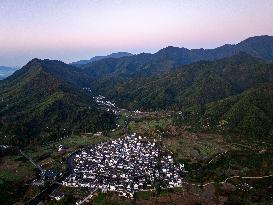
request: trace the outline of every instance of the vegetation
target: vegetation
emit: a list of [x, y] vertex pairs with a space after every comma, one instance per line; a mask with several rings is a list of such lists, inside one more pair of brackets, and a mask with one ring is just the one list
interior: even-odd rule
[[75, 62], [71, 63], [71, 65], [78, 67], [82, 67], [83, 65], [97, 61], [108, 58], [120, 58], [130, 56], [134, 55], [133, 54], [125, 52], [119, 52], [117, 53], [113, 53], [109, 55], [105, 56], [96, 56], [88, 60], [82, 60]]
[[176, 119], [178, 123], [191, 125], [194, 130], [218, 131], [251, 136], [266, 137], [272, 132], [271, 121], [273, 116], [270, 107], [273, 107], [272, 88], [267, 84], [273, 81], [273, 64], [265, 62], [244, 53], [238, 55], [213, 62], [201, 62], [186, 66], [182, 68], [164, 75], [140, 78], [126, 82], [122, 81], [114, 86], [109, 87], [103, 84], [104, 89], [107, 89], [106, 95], [113, 99], [121, 106], [129, 109], [152, 110], [172, 110], [181, 111], [180, 116]]
[[133, 204], [129, 201], [131, 200], [124, 199], [126, 200], [117, 197], [115, 193], [111, 193], [107, 194], [103, 193], [99, 193], [94, 199], [92, 202], [92, 204], [97, 205], [103, 205], [101, 204], [106, 205], [130, 205]]
[[265, 63], [258, 59], [242, 53], [232, 57], [213, 62], [201, 62], [183, 67], [177, 71], [173, 71], [165, 75], [154, 76], [145, 78], [138, 78], [129, 82], [123, 81], [114, 86], [110, 85], [108, 86], [103, 84], [104, 89], [107, 90], [105, 94], [119, 103], [121, 107], [126, 107], [130, 109], [155, 110], [162, 109], [173, 109], [178, 110], [196, 106], [201, 106], [207, 103], [222, 99], [229, 96], [237, 94], [262, 83], [270, 82], [273, 78], [273, 64]]
[[12, 202], [21, 200], [22, 201], [26, 202], [28, 196], [27, 195], [28, 188], [24, 184], [29, 180], [30, 180], [35, 172], [32, 166], [29, 162], [26, 162], [21, 156], [11, 155], [13, 156], [5, 157], [1, 157], [0, 160], [0, 203], [5, 205], [6, 204], [12, 204]]
[[[186, 67], [182, 66], [202, 61], [213, 61], [218, 60], [232, 56], [241, 52], [269, 61], [273, 60], [272, 52], [273, 48], [273, 38], [269, 36], [260, 36], [247, 39], [236, 45], [227, 45], [214, 49], [197, 49], [189, 50], [185, 48], [167, 47], [154, 54], [142, 54], [116, 59], [109, 58], [94, 62], [82, 66], [82, 72], [88, 75], [93, 79], [92, 84], [92, 88], [99, 94], [103, 94], [110, 96], [116, 100], [120, 98], [127, 98], [124, 100], [119, 101], [120, 105], [131, 105], [128, 107], [134, 107], [134, 105], [148, 109], [168, 107], [171, 104], [176, 104], [185, 97], [194, 93], [202, 92], [204, 90], [188, 89], [185, 95], [179, 96], [176, 95], [178, 91], [173, 90], [173, 86], [184, 90], [188, 87], [192, 80], [193, 75], [187, 76], [182, 80], [183, 88], [179, 82], [184, 77], [179, 74], [176, 78], [176, 73], [163, 77], [161, 76], [177, 69], [182, 70]], [[214, 95], [221, 94], [225, 94], [230, 95], [229, 81], [225, 81], [227, 76], [220, 76], [214, 73], [207, 74], [213, 86], [222, 86], [223, 90], [213, 93]], [[230, 71], [229, 67], [232, 62], [226, 62], [226, 64], [218, 68], [214, 66], [214, 69], [221, 70], [226, 68]], [[200, 75], [199, 84], [206, 83], [204, 76]], [[151, 93], [148, 93], [148, 86], [158, 86], [156, 90], [153, 88]], [[238, 76], [239, 72], [244, 72], [239, 68], [234, 74]], [[175, 82], [169, 85], [167, 81], [173, 79]], [[159, 100], [150, 102], [150, 99], [155, 97]], [[147, 105], [154, 102], [155, 103], [147, 107], [143, 105]], [[207, 68], [211, 65], [203, 65]], [[133, 95], [128, 91], [134, 91]], [[183, 97], [181, 98], [172, 99], [176, 97]], [[142, 98], [142, 103], [138, 102]], [[228, 75], [233, 73], [229, 72]], [[234, 71], [234, 63], [233, 68]]]
[[[137, 192], [134, 201], [118, 197], [116, 193], [100, 193], [93, 199], [92, 204], [175, 204], [187, 203], [196, 204], [203, 202], [207, 204], [217, 204], [226, 202], [228, 204], [251, 204], [256, 203], [269, 204], [273, 202], [272, 190], [273, 156], [272, 149], [273, 121], [273, 64], [269, 61], [273, 59], [272, 53], [273, 47], [272, 37], [264, 36], [248, 39], [236, 45], [227, 45], [211, 50], [190, 50], [183, 48], [168, 47], [155, 54], [142, 54], [117, 58], [107, 58], [84, 65], [80, 69], [57, 61], [35, 59], [6, 79], [0, 82], [0, 144], [22, 145], [24, 152], [43, 168], [62, 171], [66, 170], [65, 160], [70, 154], [83, 147], [136, 132], [151, 139], [157, 139], [158, 145], [174, 156], [177, 163], [183, 163], [187, 172], [183, 173], [186, 182], [181, 189], [163, 189], [157, 184], [154, 192]], [[0, 204], [25, 203], [41, 191], [38, 187], [25, 185], [35, 176], [34, 167], [17, 153], [3, 152], [0, 158]], [[81, 88], [90, 87], [95, 93], [105, 95], [114, 100], [123, 109], [117, 121], [114, 115], [99, 108], [91, 96]], [[70, 204], [82, 199], [88, 194], [87, 190], [70, 189], [59, 191], [66, 196], [58, 202], [46, 198], [44, 202], [50, 204]], [[102, 136], [96, 136], [91, 133], [104, 131]], [[58, 145], [64, 145], [64, 150], [58, 150]], [[115, 123], [121, 126], [112, 131]], [[137, 109], [145, 112], [130, 112]]]
[[273, 60], [272, 50], [273, 52], [273, 38], [270, 36], [259, 36], [247, 39], [236, 45], [225, 45], [215, 49], [194, 49], [190, 50], [185, 48], [167, 47], [154, 54], [150, 54], [142, 53], [138, 55], [131, 56], [117, 59], [109, 58], [85, 64], [81, 67], [84, 73], [87, 73], [91, 77], [95, 79], [100, 79], [106, 83], [105, 79], [109, 78], [113, 80], [123, 80], [127, 81], [136, 77], [143, 76], [150, 76], [165, 73], [183, 65], [189, 64], [204, 60], [209, 61], [213, 61], [232, 56], [240, 52], [244, 52], [253, 56], [267, 60]]
[[[91, 132], [110, 129], [114, 126], [114, 116], [111, 114], [99, 109], [93, 100], [91, 96], [84, 92], [80, 88], [73, 85], [72, 80], [66, 73], [70, 73], [69, 69], [64, 64], [48, 61], [42, 61], [35, 59], [9, 78], [0, 82], [0, 98], [2, 99], [0, 103], [0, 140], [1, 144], [23, 144], [29, 142], [30, 140], [34, 143], [51, 140], [55, 139], [59, 137], [69, 135], [73, 132], [78, 133], [84, 130]], [[58, 69], [59, 73], [62, 67], [64, 77], [60, 78], [61, 73], [56, 74], [54, 69]], [[75, 76], [72, 72], [70, 76]]]
[[208, 129], [213, 129], [222, 132], [231, 132], [239, 134], [246, 136], [252, 137], [254, 140], [258, 138], [270, 140], [272, 136], [272, 125], [273, 113], [272, 109], [273, 105], [273, 84], [269, 84], [267, 85], [263, 85], [256, 88], [251, 89], [245, 92], [240, 95], [232, 97], [216, 102], [207, 105], [203, 116], [201, 122], [207, 121], [205, 122], [211, 127]]

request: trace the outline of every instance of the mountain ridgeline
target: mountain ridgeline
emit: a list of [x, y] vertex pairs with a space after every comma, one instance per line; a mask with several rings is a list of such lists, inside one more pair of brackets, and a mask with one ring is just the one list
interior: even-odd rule
[[273, 111], [272, 87], [273, 79], [273, 63], [269, 63], [257, 58], [244, 53], [240, 53], [234, 56], [211, 62], [207, 61], [203, 61], [181, 67], [181, 68], [165, 74], [141, 78], [118, 84], [108, 89], [106, 95], [113, 99], [121, 106], [132, 110], [136, 109], [152, 111], [155, 110], [173, 110], [180, 111], [179, 121], [183, 124], [187, 124], [198, 130], [208, 130], [220, 132], [226, 132], [251, 136], [267, 137], [268, 135], [272, 135]]
[[[182, 123], [189, 122], [195, 127], [199, 129], [208, 129], [204, 124], [210, 104], [230, 97], [237, 96], [238, 102], [245, 102], [248, 98], [244, 97], [248, 91], [255, 88], [258, 93], [261, 85], [273, 82], [273, 37], [269, 36], [260, 36], [247, 39], [236, 45], [225, 45], [215, 49], [195, 49], [191, 50], [184, 48], [167, 47], [154, 54], [146, 54], [144, 53], [120, 59], [107, 59], [84, 65], [81, 70], [92, 78], [92, 89], [96, 92], [104, 95], [117, 102], [118, 106], [130, 109], [153, 110], [160, 110], [164, 109], [173, 110], [182, 110]], [[250, 113], [257, 113], [246, 120], [244, 115], [240, 120], [233, 118], [229, 119], [229, 128], [226, 127], [225, 131], [232, 132], [239, 134], [249, 134], [266, 136], [271, 133], [272, 118], [269, 112], [262, 113], [264, 109], [263, 106], [269, 104], [273, 107], [272, 100], [266, 103], [259, 104], [260, 107], [256, 109], [254, 105], [249, 106], [246, 104]], [[219, 123], [222, 119], [217, 116], [210, 115], [210, 121], [214, 122], [209, 125], [212, 131], [215, 124], [215, 130], [219, 130]], [[228, 107], [222, 107], [223, 110], [234, 111], [233, 115], [236, 116], [236, 112], [244, 114], [242, 105], [235, 109], [231, 103]], [[270, 121], [254, 124], [259, 121], [256, 116], [268, 116], [264, 118]], [[258, 96], [254, 95], [252, 101], [258, 100]], [[260, 126], [262, 125], [267, 126], [267, 129]], [[264, 133], [256, 130], [264, 130]], [[246, 100], [238, 100], [242, 98]], [[254, 123], [252, 127], [250, 123]]]
[[99, 77], [99, 81], [107, 81], [112, 80], [116, 81], [116, 77], [123, 80], [130, 79], [140, 76], [148, 76], [166, 73], [178, 67], [200, 61], [213, 61], [232, 56], [241, 52], [249, 54], [255, 57], [269, 61], [273, 60], [273, 36], [258, 36], [256, 37], [249, 38], [235, 45], [226, 45], [213, 49], [194, 49], [190, 50], [185, 48], [169, 47], [163, 49], [154, 54], [150, 54], [144, 53], [137, 55], [114, 59], [112, 58], [108, 58], [87, 64], [82, 66], [83, 72], [87, 73], [89, 76], [98, 79]]
[[149, 77], [139, 78], [118, 84], [105, 90], [105, 94], [114, 100], [123, 107], [131, 109], [154, 110], [160, 110], [164, 109], [177, 110], [185, 109], [194, 105], [204, 105], [210, 102], [241, 93], [260, 84], [271, 82], [273, 81], [273, 63], [267, 63], [257, 58], [244, 53], [240, 53], [234, 56], [211, 62], [207, 61], [202, 61], [192, 64], [184, 66], [179, 69], [170, 72], [166, 74], [158, 75]]
[[0, 125], [1, 143], [10, 144], [23, 144], [32, 141], [39, 143], [40, 142], [51, 140], [71, 134], [71, 132], [80, 132], [84, 130], [91, 132], [113, 128], [114, 123], [114, 116], [110, 113], [100, 110], [97, 106], [92, 97], [83, 91], [80, 86], [86, 83], [86, 76], [76, 72], [74, 67], [69, 66], [59, 61], [55, 61], [34, 59], [25, 66], [6, 79], [0, 82]]
[[0, 132], [2, 143], [19, 139], [44, 140], [49, 139], [76, 131], [87, 130], [91, 132], [98, 130], [112, 129], [114, 122], [114, 117], [111, 113], [105, 112], [99, 108], [90, 95], [83, 91], [83, 87], [90, 87], [94, 95], [101, 94], [115, 101], [119, 107], [131, 110], [139, 109], [148, 111], [161, 110], [174, 110], [180, 113], [176, 118], [176, 122], [189, 125], [194, 129], [217, 132], [225, 132], [254, 137], [272, 137], [273, 113], [272, 109], [273, 105], [273, 36], [259, 36], [247, 39], [236, 45], [227, 45], [214, 49], [192, 49], [168, 47], [154, 54], [127, 55], [120, 57], [108, 57], [95, 60], [89, 63], [78, 66], [68, 65], [59, 61], [43, 60], [35, 59], [6, 79], [0, 82]]
[[132, 56], [132, 54], [127, 52], [116, 52], [118, 53], [113, 53], [109, 55], [105, 56], [96, 56], [88, 60], [82, 60], [71, 63], [71, 65], [78, 67], [80, 67], [86, 64], [90, 63], [104, 59], [111, 58], [120, 58], [128, 56]]
[[273, 132], [273, 113], [272, 109], [273, 105], [273, 83], [270, 83], [258, 86], [257, 86], [246, 91], [239, 95], [228, 97], [218, 101], [207, 104], [204, 109], [201, 117], [199, 116], [195, 119], [193, 118], [199, 128], [205, 130], [211, 130], [219, 132], [235, 133], [254, 138], [260, 138], [270, 140], [272, 140]]

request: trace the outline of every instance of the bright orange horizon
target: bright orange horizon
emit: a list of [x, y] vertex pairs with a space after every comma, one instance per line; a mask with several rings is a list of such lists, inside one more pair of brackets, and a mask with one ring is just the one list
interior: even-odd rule
[[59, 59], [65, 62], [70, 62], [82, 59], [88, 59], [96, 55], [104, 55], [112, 52], [123, 51], [134, 53], [147, 52], [154, 52], [168, 45], [191, 48], [213, 48], [228, 43], [237, 43], [246, 38], [257, 35], [273, 35], [273, 0], [171, 0], [167, 1], [161, 0], [78, 0], [68, 0], [64, 1], [52, 0], [43, 1], [35, 0], [2, 0], [0, 7], [0, 65], [15, 66], [22, 66], [31, 59], [36, 57], [41, 58]]

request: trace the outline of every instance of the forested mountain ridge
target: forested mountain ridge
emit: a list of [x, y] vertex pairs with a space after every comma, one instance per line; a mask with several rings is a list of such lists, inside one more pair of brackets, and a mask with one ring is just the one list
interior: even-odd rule
[[198, 110], [190, 109], [183, 113], [180, 119], [184, 124], [190, 124], [194, 127], [206, 131], [216, 131], [222, 133], [232, 133], [252, 137], [255, 141], [259, 138], [268, 140], [272, 139], [273, 133], [273, 109], [272, 111], [273, 103], [273, 83], [268, 83], [250, 89], [238, 95], [228, 97], [221, 100], [206, 104], [204, 107]]
[[211, 61], [228, 57], [232, 56], [240, 52], [244, 52], [253, 56], [267, 60], [273, 60], [273, 36], [269, 36], [263, 35], [265, 36], [261, 36], [251, 37], [235, 45], [229, 44], [224, 45], [214, 49], [191, 49], [174, 47], [170, 46], [161, 50], [155, 54], [156, 58], [167, 58], [180, 59], [180, 64], [187, 64], [203, 60]]
[[63, 134], [63, 130], [78, 130], [87, 129], [91, 131], [110, 128], [113, 123], [113, 116], [98, 109], [90, 96], [81, 89], [88, 86], [96, 94], [102, 94], [112, 99], [121, 107], [129, 109], [154, 110], [180, 110], [187, 113], [191, 110], [198, 110], [199, 116], [194, 118], [200, 121], [205, 112], [204, 108], [209, 104], [232, 96], [236, 96], [250, 89], [263, 84], [273, 82], [273, 64], [271, 63], [273, 47], [273, 37], [267, 36], [260, 36], [248, 39], [236, 45], [227, 45], [214, 49], [207, 50], [201, 49], [190, 50], [183, 48], [167, 47], [154, 54], [142, 54], [118, 58], [108, 58], [85, 65], [80, 69], [59, 61], [44, 60], [34, 59], [7, 79], [0, 81], [0, 104], [1, 124], [0, 135], [12, 137], [20, 135], [26, 139], [42, 135], [46, 138]]
[[81, 60], [74, 62], [73, 62], [70, 64], [77, 67], [81, 67], [86, 64], [97, 61], [108, 58], [119, 58], [128, 56], [132, 56], [133, 54], [126, 52], [116, 52], [118, 53], [113, 53], [106, 56], [96, 56], [88, 60]]
[[154, 54], [150, 54], [144, 53], [132, 56], [115, 59], [105, 59], [87, 64], [82, 67], [84, 72], [88, 74], [89, 76], [103, 81], [120, 79], [126, 80], [134, 78], [137, 76], [150, 76], [152, 75], [166, 73], [174, 69], [183, 65], [189, 64], [203, 60], [210, 61], [218, 60], [226, 57], [230, 57], [240, 52], [244, 52], [251, 55], [265, 60], [272, 61], [273, 59], [273, 36], [255, 36], [247, 39], [235, 45], [228, 44], [214, 49], [191, 49], [174, 47], [170, 46], [163, 49]]
[[268, 137], [272, 131], [272, 127], [273, 115], [272, 111], [273, 103], [273, 64], [245, 53], [241, 52], [233, 56], [215, 61], [202, 61], [178, 68], [166, 74], [136, 78], [127, 82], [121, 81], [116, 84], [107, 83], [102, 85], [99, 89], [102, 93], [116, 101], [119, 106], [133, 110], [139, 109], [144, 111], [167, 110], [180, 111], [179, 122], [190, 126], [199, 130], [234, 133], [254, 137]]
[[130, 109], [155, 110], [160, 109], [171, 109], [178, 110], [193, 106], [194, 105], [201, 105], [233, 95], [238, 94], [256, 85], [273, 81], [273, 64], [265, 62], [263, 60], [256, 58], [244, 53], [240, 53], [234, 56], [212, 62], [207, 61], [203, 61], [189, 65], [187, 65], [163, 75], [159, 75], [131, 80], [127, 82], [122, 81], [114, 85], [109, 82], [102, 85], [98, 84], [100, 92], [113, 99], [122, 107], [126, 107]]
[[58, 61], [54, 61], [34, 59], [25, 66], [6, 79], [0, 82], [0, 127], [1, 141], [8, 143], [22, 143], [33, 140], [38, 142], [65, 135], [74, 131], [87, 130], [91, 132], [96, 130], [109, 129], [114, 125], [114, 116], [97, 108], [96, 104], [91, 97], [78, 86], [73, 83], [82, 84], [78, 79], [85, 79], [85, 77], [75, 72], [72, 67]]

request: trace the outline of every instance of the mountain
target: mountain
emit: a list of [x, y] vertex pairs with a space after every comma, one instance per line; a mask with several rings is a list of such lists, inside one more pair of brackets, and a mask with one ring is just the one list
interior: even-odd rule
[[118, 53], [113, 53], [109, 55], [105, 56], [96, 56], [92, 58], [89, 60], [81, 60], [76, 62], [72, 62], [71, 65], [78, 67], [81, 67], [82, 65], [97, 61], [108, 58], [120, 58], [130, 56], [134, 55], [133, 54], [126, 52], [116, 52]]
[[210, 130], [215, 130], [219, 132], [229, 132], [251, 137], [253, 138], [260, 137], [266, 139], [272, 139], [273, 131], [273, 83], [269, 83], [264, 85], [258, 86], [248, 90], [239, 95], [228, 97], [219, 101], [213, 102], [206, 105], [204, 109], [203, 114], [198, 118], [194, 121], [197, 122], [201, 129]]
[[45, 140], [50, 140], [67, 134], [71, 134], [72, 131], [79, 132], [82, 130], [87, 130], [90, 132], [112, 128], [114, 121], [113, 115], [99, 109], [91, 96], [90, 96], [78, 85], [85, 84], [78, 79], [86, 79], [84, 75], [76, 72], [74, 67], [65, 64], [59, 61], [55, 61], [34, 59], [22, 68], [6, 79], [0, 82], [0, 129], [1, 143], [6, 143], [21, 144], [26, 143], [32, 140], [36, 142], [41, 142]]
[[126, 82], [123, 81], [118, 83], [114, 86], [110, 83], [101, 85], [100, 90], [106, 95], [117, 102], [118, 105], [129, 109], [152, 110], [176, 110], [181, 112], [180, 123], [186, 124], [190, 125], [196, 129], [222, 131], [255, 137], [266, 137], [273, 132], [272, 128], [273, 116], [272, 108], [273, 106], [273, 64], [245, 53], [241, 52], [236, 55], [215, 61], [203, 61], [184, 66], [181, 68], [171, 71], [167, 74], [137, 78]]
[[273, 81], [273, 64], [265, 62], [260, 59], [241, 52], [234, 56], [211, 62], [209, 61], [203, 61], [189, 65], [184, 66], [178, 69], [162, 75], [151, 76], [138, 78], [125, 82], [123, 81], [119, 82], [114, 85], [110, 82], [98, 85], [101, 87], [94, 87], [107, 96], [113, 99], [122, 107], [126, 107], [130, 109], [155, 110], [162, 109], [173, 109], [178, 110], [188, 108], [194, 106], [204, 105], [211, 102], [244, 92], [244, 91], [260, 84]]
[[[91, 132], [110, 128], [114, 123], [113, 116], [99, 109], [90, 95], [83, 91], [82, 87], [90, 87], [94, 93], [102, 94], [112, 99], [121, 107], [130, 109], [153, 110], [160, 110], [165, 109], [182, 111], [184, 119], [197, 125], [203, 122], [209, 111], [209, 106], [224, 100], [232, 99], [230, 106], [223, 110], [232, 109], [233, 103], [242, 102], [238, 99], [251, 99], [243, 96], [251, 90], [268, 83], [273, 82], [273, 41], [273, 37], [267, 36], [260, 36], [250, 38], [235, 45], [227, 45], [214, 49], [196, 49], [190, 50], [185, 48], [167, 47], [154, 54], [143, 53], [138, 55], [127, 56], [119, 58], [107, 58], [89, 63], [80, 68], [57, 61], [34, 59], [21, 69], [15, 72], [12, 76], [0, 81], [0, 132], [1, 140], [12, 142], [24, 142], [28, 140], [42, 141], [51, 138], [62, 136], [66, 133], [77, 132], [86, 129]], [[250, 117], [254, 124], [261, 114], [259, 109], [259, 114]], [[244, 114], [243, 105], [236, 112]], [[250, 108], [255, 114], [255, 105], [249, 104]], [[223, 118], [212, 117], [218, 122]], [[238, 129], [234, 125], [234, 130]], [[232, 124], [233, 120], [228, 122]]]
[[273, 61], [273, 36], [263, 35], [265, 36], [261, 36], [251, 37], [235, 45], [227, 44], [217, 48], [213, 49], [192, 49], [190, 50], [186, 48], [169, 47], [165, 48], [154, 54], [156, 59], [172, 59], [178, 61], [179, 64], [188, 64], [203, 60], [210, 61], [216, 60], [232, 56], [240, 52], [244, 52], [253, 56], [263, 59]]
[[13, 74], [17, 69], [15, 68], [3, 66], [0, 66], [0, 80], [4, 79]]
[[[60, 61], [54, 60], [50, 60], [46, 59], [42, 61], [38, 59], [33, 59], [31, 62], [33, 63], [38, 62], [38, 63], [43, 69], [45, 71], [64, 81], [68, 82], [74, 86], [79, 87], [87, 87], [89, 86], [91, 81], [89, 76], [83, 73], [80, 73], [76, 67], [69, 65], [66, 64]], [[16, 75], [20, 74], [20, 72], [17, 72]], [[21, 72], [23, 72], [22, 69]]]
[[253, 56], [269, 61], [273, 61], [273, 36], [255, 36], [247, 39], [235, 45], [226, 45], [213, 49], [192, 49], [172, 47], [170, 46], [161, 50], [154, 54], [146, 54], [144, 53], [137, 55], [116, 59], [105, 59], [87, 64], [82, 66], [84, 72], [89, 75], [89, 76], [105, 82], [121, 80], [129, 80], [139, 76], [151, 76], [166, 73], [178, 67], [203, 60], [210, 61], [218, 60], [226, 57], [230, 57], [240, 52], [244, 52]]

